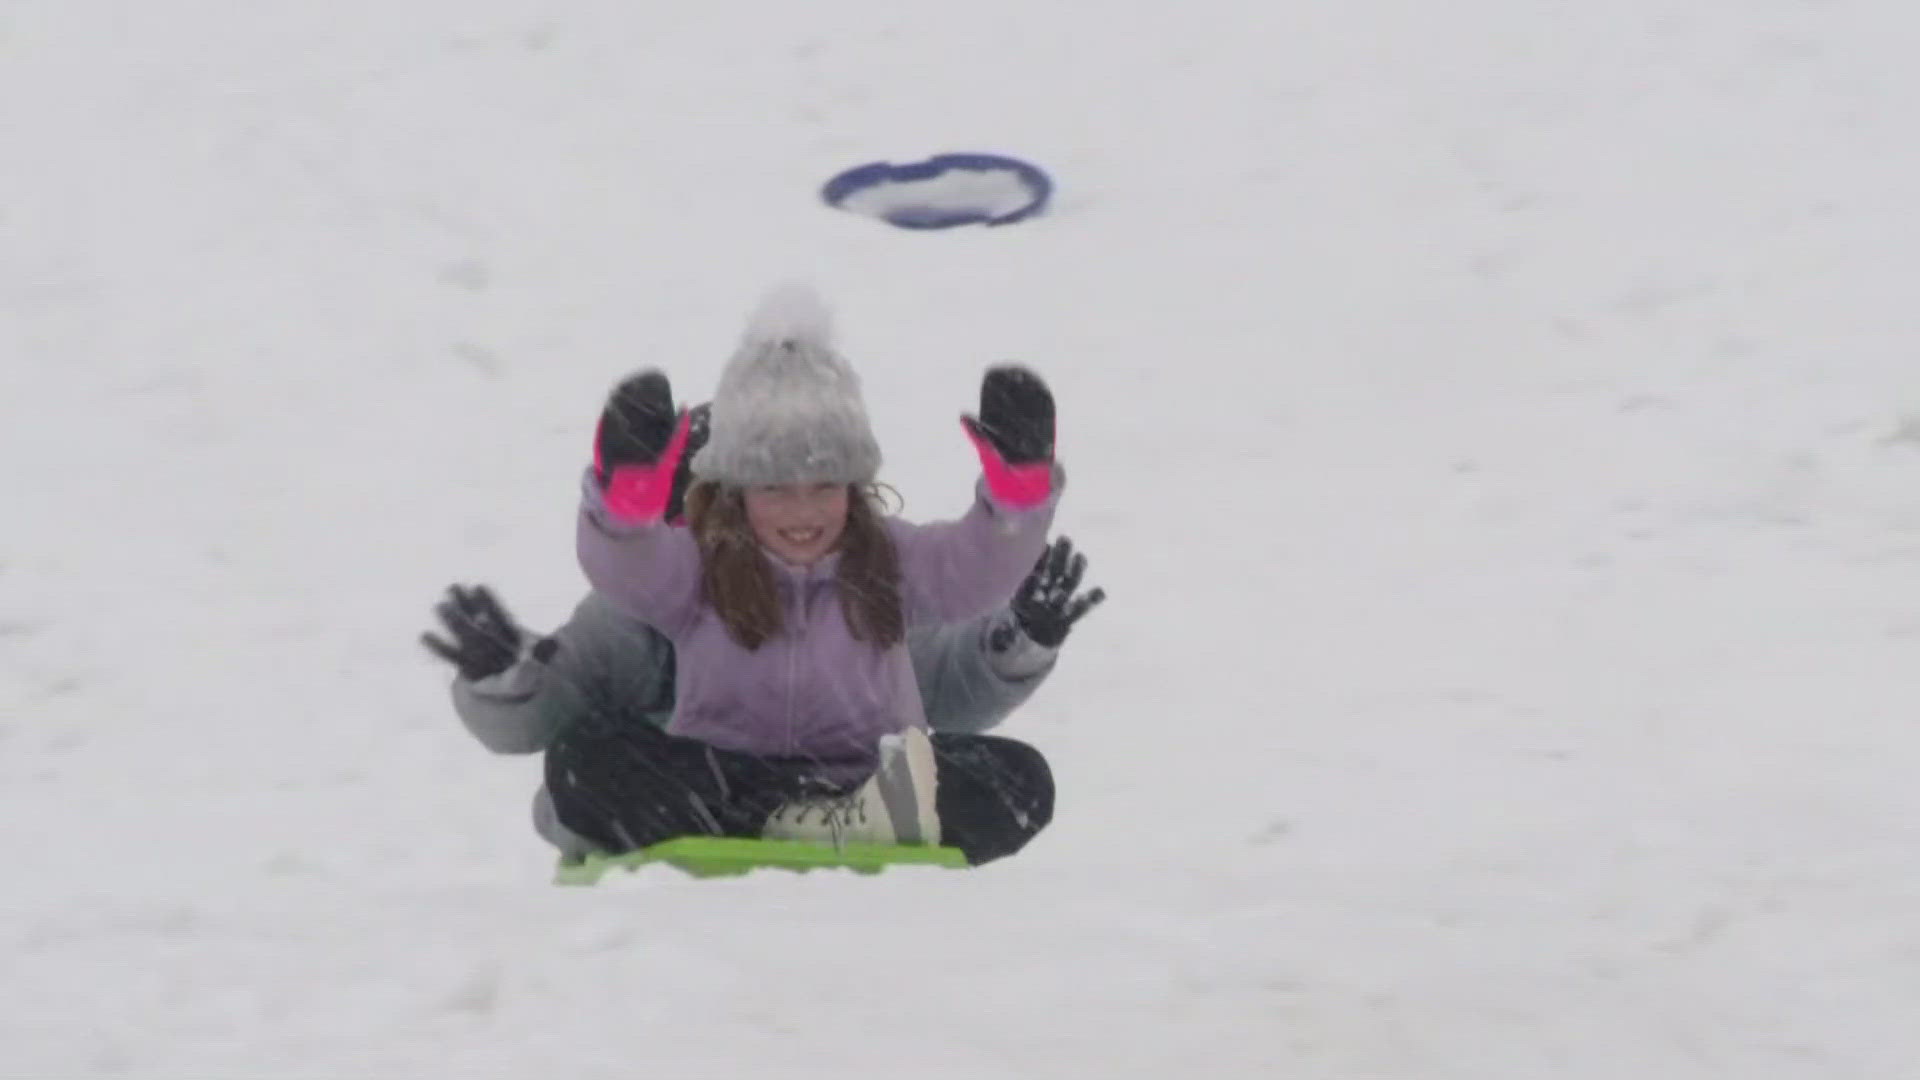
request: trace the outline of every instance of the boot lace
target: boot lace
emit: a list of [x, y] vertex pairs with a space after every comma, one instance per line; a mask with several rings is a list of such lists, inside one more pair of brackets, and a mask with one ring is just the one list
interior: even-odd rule
[[865, 800], [856, 791], [817, 795], [789, 806], [789, 813], [785, 815], [794, 825], [804, 825], [812, 818], [828, 829], [834, 847], [839, 850], [845, 846], [845, 836], [850, 831], [868, 824], [869, 820]]

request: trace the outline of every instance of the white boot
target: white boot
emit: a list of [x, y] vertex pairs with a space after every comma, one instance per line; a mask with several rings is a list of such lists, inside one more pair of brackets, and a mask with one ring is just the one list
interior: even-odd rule
[[940, 842], [940, 826], [936, 806], [937, 768], [929, 736], [925, 730], [915, 728], [881, 738], [879, 745], [879, 764], [874, 774], [856, 790], [844, 794], [799, 800], [782, 805], [767, 821], [762, 834], [766, 838], [828, 843], [837, 848], [849, 844], [937, 846]]

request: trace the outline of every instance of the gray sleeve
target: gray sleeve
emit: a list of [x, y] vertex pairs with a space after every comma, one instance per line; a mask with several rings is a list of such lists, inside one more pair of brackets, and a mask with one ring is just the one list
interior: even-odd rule
[[967, 621], [924, 628], [910, 633], [908, 643], [930, 728], [939, 732], [980, 733], [996, 727], [1013, 711], [1023, 705], [1052, 671], [1058, 650], [1038, 645], [1018, 630], [1008, 610], [1004, 609]]
[[[535, 753], [544, 750], [557, 730], [558, 712], [549, 708], [554, 682], [549, 676], [549, 664], [542, 664], [523, 649], [516, 663], [505, 672], [475, 681], [455, 676], [450, 693], [457, 714], [470, 733], [490, 751], [505, 754]], [[565, 649], [550, 661], [559, 663]]]
[[671, 645], [653, 629], [615, 609], [595, 593], [579, 603], [569, 621], [553, 633], [560, 647], [544, 664], [524, 651], [513, 667], [487, 679], [470, 681], [456, 677], [451, 690], [454, 707], [465, 727], [488, 749], [505, 755], [542, 752], [559, 732], [603, 713], [618, 717], [643, 713], [654, 723], [663, 723], [672, 707]]

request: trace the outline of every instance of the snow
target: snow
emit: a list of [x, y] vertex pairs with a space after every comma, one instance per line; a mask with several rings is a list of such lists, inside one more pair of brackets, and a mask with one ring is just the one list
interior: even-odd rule
[[981, 214], [995, 220], [1015, 213], [1033, 204], [1039, 195], [1021, 175], [1004, 169], [977, 169], [953, 168], [929, 178], [913, 180], [892, 180], [853, 192], [840, 202], [840, 208], [866, 216], [890, 220], [896, 215], [904, 214], [908, 220], [942, 219], [969, 214]]
[[[876, 0], [665, 6], [520, 0], [142, 5], [22, 2], [0, 26], [0, 494], [0, 1074], [27, 1076], [1230, 1076], [1399, 1080], [1901, 1077], [1920, 1059], [1920, 736], [1912, 726], [1920, 610], [1920, 382], [1911, 284], [1920, 278], [1918, 20], [1892, 2], [1127, 4], [1087, 10], [982, 0], [967, 15]], [[563, 619], [584, 586], [571, 550], [573, 495], [602, 393], [636, 366], [664, 364], [687, 395], [708, 393], [757, 295], [793, 277], [819, 285], [863, 379], [892, 480], [923, 520], [964, 506], [973, 459], [955, 424], [990, 362], [1031, 362], [1058, 390], [1069, 485], [1060, 520], [1113, 598], [1074, 632], [1054, 680], [1006, 729], [1048, 753], [1061, 786], [1058, 821], [1020, 857], [979, 870], [695, 881], [653, 874], [567, 891], [527, 823], [535, 760], [489, 756], [454, 721], [441, 667], [413, 642], [447, 582], [489, 581], [531, 625]], [[818, 205], [818, 180], [849, 165], [981, 146], [1045, 163], [1061, 187], [1051, 214], [1007, 229], [908, 234]]]

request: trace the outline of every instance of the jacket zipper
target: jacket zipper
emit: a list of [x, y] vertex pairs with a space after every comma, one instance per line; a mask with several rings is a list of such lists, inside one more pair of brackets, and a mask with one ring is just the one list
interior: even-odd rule
[[807, 629], [807, 596], [804, 579], [796, 584], [799, 599], [800, 621], [793, 631], [789, 646], [789, 673], [787, 687], [786, 725], [787, 729], [787, 754], [792, 757], [798, 753], [795, 719], [795, 706], [797, 691], [798, 654]]

